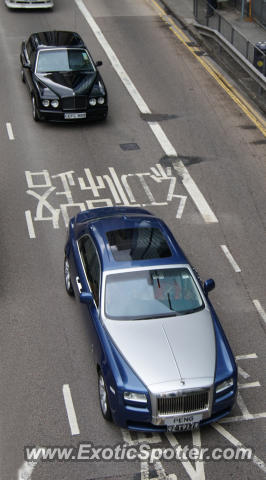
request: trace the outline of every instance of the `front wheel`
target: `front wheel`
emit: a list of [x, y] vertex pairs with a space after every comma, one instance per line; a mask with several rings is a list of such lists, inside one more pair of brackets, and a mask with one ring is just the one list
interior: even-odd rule
[[112, 419], [108, 396], [105, 382], [101, 372], [99, 372], [98, 377], [98, 382], [99, 398], [101, 411], [103, 416], [105, 420], [110, 421]]
[[21, 69], [21, 79], [24, 84], [25, 82], [25, 77], [23, 69]]
[[68, 295], [73, 296], [74, 296], [74, 292], [71, 280], [70, 273], [69, 262], [67, 257], [65, 255], [64, 264], [64, 273], [65, 287], [68, 294]]
[[36, 104], [36, 100], [34, 96], [32, 96], [32, 113], [34, 121], [36, 121], [36, 122], [40, 120], [40, 118], [38, 110]]

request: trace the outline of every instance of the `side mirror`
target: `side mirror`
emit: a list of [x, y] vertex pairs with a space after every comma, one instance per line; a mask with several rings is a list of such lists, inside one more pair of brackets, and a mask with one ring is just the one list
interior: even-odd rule
[[24, 61], [22, 62], [23, 68], [27, 68], [30, 69], [31, 67], [30, 63], [28, 63]]
[[88, 304], [92, 299], [93, 298], [91, 293], [87, 292], [81, 292], [80, 295], [80, 302], [86, 304]]
[[208, 295], [209, 292], [215, 288], [215, 282], [214, 280], [210, 278], [211, 279], [209, 279], [205, 281], [203, 286], [205, 294]]
[[95, 63], [96, 67], [98, 67], [102, 66], [103, 62], [102, 61], [98, 61]]

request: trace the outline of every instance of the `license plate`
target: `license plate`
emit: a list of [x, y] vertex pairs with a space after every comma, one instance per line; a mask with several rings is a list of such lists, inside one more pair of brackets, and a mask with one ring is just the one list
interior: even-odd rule
[[199, 426], [199, 422], [195, 422], [197, 423], [193, 423], [183, 424], [179, 425], [167, 426], [167, 431], [172, 432], [181, 432], [194, 430], [198, 428]]
[[83, 113], [65, 113], [64, 116], [65, 119], [79, 119], [86, 118], [86, 114], [85, 112]]
[[165, 423], [167, 426], [167, 430], [170, 431], [182, 431], [191, 430], [199, 427], [199, 423], [202, 419], [202, 414], [191, 414], [193, 415], [188, 415], [180, 417], [170, 417], [166, 419], [165, 418]]

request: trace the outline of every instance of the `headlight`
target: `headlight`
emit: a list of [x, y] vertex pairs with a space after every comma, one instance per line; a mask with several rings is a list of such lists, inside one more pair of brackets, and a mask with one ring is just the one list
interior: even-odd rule
[[91, 98], [89, 99], [89, 103], [91, 106], [95, 106], [96, 104], [96, 99], [95, 98]]
[[234, 384], [233, 378], [232, 377], [220, 383], [216, 388], [216, 394], [223, 392], [223, 391], [228, 389], [232, 387]]
[[42, 99], [42, 103], [44, 107], [49, 107], [50, 101], [48, 99], [44, 99], [43, 101]]
[[97, 100], [100, 105], [104, 104], [105, 100], [103, 97], [99, 97]]
[[59, 101], [56, 99], [55, 99], [51, 101], [51, 104], [53, 108], [57, 108], [59, 105]]
[[146, 403], [147, 403], [147, 399], [146, 395], [142, 393], [130, 392], [124, 392], [124, 400], [133, 402]]

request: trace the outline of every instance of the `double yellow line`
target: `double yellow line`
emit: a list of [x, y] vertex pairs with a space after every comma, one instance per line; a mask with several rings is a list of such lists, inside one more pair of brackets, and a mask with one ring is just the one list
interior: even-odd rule
[[168, 24], [169, 28], [180, 41], [192, 54], [204, 68], [224, 90], [255, 125], [266, 138], [266, 123], [262, 116], [261, 116], [228, 81], [214, 66], [206, 62], [205, 59], [199, 56], [199, 47], [191, 46], [191, 40], [186, 35], [165, 12], [157, 2], [156, 0], [150, 0], [156, 10], [159, 11], [159, 14], [163, 21]]

